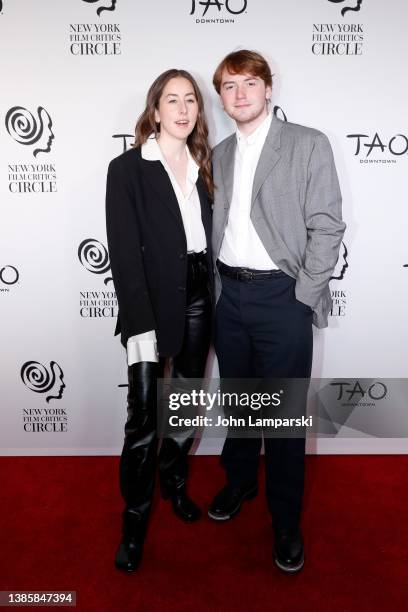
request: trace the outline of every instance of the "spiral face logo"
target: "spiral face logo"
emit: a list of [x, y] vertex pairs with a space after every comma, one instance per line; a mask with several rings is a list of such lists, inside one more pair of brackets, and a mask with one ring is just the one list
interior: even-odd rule
[[287, 122], [287, 117], [284, 111], [280, 106], [276, 105], [275, 105], [273, 109], [273, 115], [277, 117], [283, 121]]
[[[85, 239], [80, 244], [78, 248], [78, 258], [82, 265], [90, 272], [96, 274], [104, 274], [110, 270], [110, 263], [108, 251], [102, 243], [95, 239]], [[112, 279], [107, 277], [104, 281], [105, 285]]]
[[52, 121], [50, 116], [46, 110], [40, 106], [37, 109], [37, 119], [31, 112], [25, 108], [20, 106], [15, 106], [8, 111], [5, 118], [5, 126], [10, 136], [18, 143], [24, 145], [37, 145], [33, 152], [35, 158], [39, 152], [48, 153], [51, 149], [51, 143], [55, 137], [52, 131]]
[[38, 362], [34, 361], [28, 361], [22, 366], [20, 374], [23, 383], [32, 391], [38, 393], [47, 393], [53, 390], [57, 394], [47, 396], [46, 399], [47, 403], [52, 399], [61, 399], [65, 385], [63, 381], [64, 374], [60, 366], [55, 361], [51, 361], [49, 368]]
[[[355, 0], [357, 4], [353, 7], [346, 7], [342, 8], [341, 13], [343, 18], [348, 11], [353, 11], [355, 12], [360, 11], [362, 3], [363, 0]], [[346, 0], [328, 0], [329, 2], [336, 3], [342, 3]]]
[[[106, 6], [102, 6], [98, 7], [96, 12], [98, 16], [104, 11], [114, 11], [115, 9], [116, 4], [117, 0], [110, 0], [110, 5]], [[92, 4], [102, 1], [100, 0], [82, 0], [85, 2]]]
[[349, 265], [347, 260], [348, 256], [348, 251], [346, 246], [344, 242], [342, 241], [339, 255], [337, 263], [330, 280], [342, 280]]

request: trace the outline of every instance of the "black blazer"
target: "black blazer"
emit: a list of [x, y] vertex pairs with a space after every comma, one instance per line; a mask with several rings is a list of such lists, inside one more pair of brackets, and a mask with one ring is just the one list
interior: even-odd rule
[[[111, 161], [108, 169], [106, 199], [106, 215], [108, 244], [113, 280], [119, 304], [119, 312], [115, 334], [121, 333], [121, 342], [125, 347], [129, 337], [154, 329], [156, 333], [160, 356], [174, 356], [180, 351], [184, 333], [186, 301], [187, 251], [186, 238], [178, 201], [167, 173], [160, 161], [144, 160], [141, 156], [141, 147], [136, 147], [127, 151]], [[209, 274], [212, 280], [211, 239], [211, 202], [206, 192], [203, 181], [199, 176], [197, 185], [201, 206], [201, 214], [207, 241], [207, 254]]]

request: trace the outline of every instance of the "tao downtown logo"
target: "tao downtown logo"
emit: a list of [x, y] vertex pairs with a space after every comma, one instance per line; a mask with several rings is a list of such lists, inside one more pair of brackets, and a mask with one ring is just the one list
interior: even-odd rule
[[[0, 283], [8, 286], [13, 285], [17, 283], [19, 279], [19, 274], [18, 269], [11, 265], [7, 265], [0, 269]], [[3, 289], [0, 285], [0, 291], [8, 291], [8, 289]]]
[[[111, 0], [109, 5], [107, 6], [106, 7], [106, 2], [104, 2], [105, 6], [99, 6], [96, 11], [97, 15], [100, 16], [103, 11], [114, 11], [116, 7], [117, 0]], [[92, 4], [99, 3], [101, 3], [101, 0], [83, 0], [84, 2]]]
[[222, 9], [223, 5], [229, 14], [236, 15], [242, 14], [246, 10], [247, 6], [247, 0], [225, 0], [225, 3], [218, 0], [191, 0], [192, 5], [190, 15], [194, 15], [196, 12], [196, 6], [199, 5], [204, 6], [202, 16], [203, 18], [206, 14], [210, 7], [216, 7], [219, 13]]
[[[348, 11], [353, 11], [355, 12], [360, 11], [362, 3], [363, 0], [356, 0], [356, 4], [354, 7], [346, 6], [348, 7], [343, 7], [341, 11], [341, 16], [342, 14], [343, 18]], [[340, 4], [346, 1], [344, 0], [328, 0], [329, 2], [337, 4]]]
[[374, 381], [372, 384], [362, 383], [358, 380], [352, 381], [334, 381], [330, 382], [330, 386], [338, 389], [337, 401], [345, 400], [348, 402], [355, 402], [357, 403], [363, 399], [369, 398], [370, 400], [377, 401], [386, 398], [388, 391], [387, 385], [380, 381]]
[[[383, 156], [388, 154], [388, 152], [393, 156], [389, 162], [397, 163], [396, 162], [395, 158], [400, 158], [408, 153], [408, 137], [404, 134], [399, 133], [388, 139], [381, 138], [377, 131], [372, 137], [368, 134], [361, 133], [347, 134], [347, 138], [355, 141], [355, 147], [354, 156], [363, 157], [363, 159], [360, 159], [360, 163], [367, 163], [372, 160], [367, 159], [373, 154], [377, 153], [377, 156]], [[366, 150], [366, 154], [364, 157], [363, 154]], [[379, 159], [381, 161], [388, 161]]]
[[8, 133], [17, 143], [28, 146], [36, 145], [32, 152], [35, 158], [40, 152], [45, 153], [49, 153], [51, 149], [52, 143], [55, 137], [52, 130], [52, 120], [46, 109], [41, 106], [37, 107], [37, 117], [32, 114], [28, 109], [20, 106], [15, 106], [8, 110], [5, 119], [5, 125]]

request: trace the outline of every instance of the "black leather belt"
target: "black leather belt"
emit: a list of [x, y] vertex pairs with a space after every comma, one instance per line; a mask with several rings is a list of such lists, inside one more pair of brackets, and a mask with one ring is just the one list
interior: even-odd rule
[[223, 275], [240, 281], [257, 280], [286, 276], [284, 272], [280, 270], [256, 270], [247, 268], [239, 267], [234, 267], [228, 266], [217, 259], [217, 267], [221, 275]]

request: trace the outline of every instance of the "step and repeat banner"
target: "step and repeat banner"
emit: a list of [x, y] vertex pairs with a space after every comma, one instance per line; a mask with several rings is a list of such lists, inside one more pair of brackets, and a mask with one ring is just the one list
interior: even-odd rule
[[[0, 174], [1, 208], [0, 234], [1, 416], [0, 445], [2, 454], [119, 454], [126, 414], [126, 362], [124, 349], [113, 335], [117, 306], [106, 242], [104, 207], [106, 172], [109, 161], [132, 145], [135, 122], [143, 108], [147, 89], [160, 72], [172, 67], [188, 69], [198, 80], [204, 96], [212, 146], [234, 131], [211, 84], [215, 67], [228, 52], [244, 47], [259, 51], [269, 60], [274, 74], [273, 109], [280, 118], [320, 129], [328, 135], [333, 148], [344, 199], [344, 217], [348, 227], [331, 284], [333, 306], [327, 330], [315, 330], [314, 377], [330, 379], [349, 405], [366, 406], [360, 431], [311, 441], [308, 451], [320, 453], [406, 452], [404, 409], [393, 414], [392, 380], [408, 377], [408, 212], [406, 196], [408, 168], [408, 86], [406, 74], [408, 5], [404, 0], [149, 0], [1, 0], [0, 5]], [[218, 453], [222, 441], [204, 437], [197, 453]], [[370, 407], [382, 410], [384, 428], [370, 429]], [[209, 376], [217, 376], [217, 363], [212, 355], [208, 369]]]

